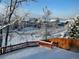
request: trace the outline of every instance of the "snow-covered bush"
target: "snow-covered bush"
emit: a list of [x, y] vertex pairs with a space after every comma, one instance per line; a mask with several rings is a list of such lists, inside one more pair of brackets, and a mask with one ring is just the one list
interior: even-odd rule
[[77, 19], [74, 19], [74, 23], [72, 24], [71, 25], [69, 31], [69, 38], [76, 39], [78, 39], [79, 37], [79, 17], [78, 15]]

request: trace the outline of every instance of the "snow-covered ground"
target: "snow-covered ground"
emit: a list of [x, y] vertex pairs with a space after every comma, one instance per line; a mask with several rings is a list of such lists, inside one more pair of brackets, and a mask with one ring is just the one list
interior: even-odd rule
[[[33, 48], [28, 48], [19, 50], [9, 53], [2, 55], [0, 55], [0, 59], [79, 59], [79, 53], [65, 50], [64, 49], [56, 48], [56, 47], [52, 49], [50, 49], [42, 47], [31, 47]], [[12, 45], [22, 43], [27, 41], [31, 41], [36, 40], [34, 41], [40, 40], [44, 38], [42, 34], [44, 33], [42, 32], [46, 29], [38, 29], [30, 28], [26, 28], [21, 31], [16, 32], [18, 31], [16, 31], [9, 34], [8, 45]], [[48, 28], [48, 32], [49, 31], [51, 35], [47, 37], [50, 38], [59, 37], [63, 37], [66, 32], [66, 28], [64, 27], [60, 27], [56, 29], [52, 28]], [[5, 41], [5, 33], [3, 33], [3, 46], [6, 46], [4, 45]]]
[[0, 59], [79, 59], [79, 53], [68, 51], [63, 49], [57, 48], [50, 49], [41, 47], [34, 47], [32, 48], [28, 48], [16, 51], [2, 55], [1, 54]]
[[[11, 33], [9, 33], [8, 46], [11, 45], [22, 43], [28, 41], [36, 41], [41, 40], [45, 38], [44, 36], [45, 32], [44, 34], [45, 30], [46, 29], [42, 29], [28, 28], [24, 28], [23, 30], [19, 31], [17, 31], [17, 30]], [[65, 32], [66, 32], [66, 29], [64, 27], [60, 27], [56, 29], [52, 28], [49, 28], [47, 29], [50, 34], [51, 35], [47, 37], [49, 38], [62, 37], [63, 37]], [[2, 35], [4, 36], [3, 39], [3, 45], [1, 46], [6, 46], [4, 45], [5, 41], [5, 33]]]

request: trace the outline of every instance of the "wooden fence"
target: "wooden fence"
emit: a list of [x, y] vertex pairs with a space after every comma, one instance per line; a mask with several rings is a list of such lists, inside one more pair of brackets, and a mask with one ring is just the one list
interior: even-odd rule
[[34, 47], [38, 46], [38, 41], [32, 41], [30, 42], [26, 42], [14, 45], [4, 47], [0, 47], [0, 54], [4, 54], [10, 52], [24, 48], [30, 47]]
[[50, 48], [54, 48], [53, 47], [52, 43], [44, 41], [40, 41], [38, 42], [39, 46]]
[[79, 50], [79, 40], [77, 39], [73, 39], [61, 38], [52, 38], [47, 40], [51, 42], [54, 44], [57, 44], [55, 46], [66, 49], [74, 49], [72, 48]]
[[[36, 41], [26, 42], [14, 45], [4, 47], [0, 47], [0, 54], [2, 54], [14, 51], [15, 50], [16, 50], [29, 47], [35, 47], [41, 45], [45, 46], [46, 47], [52, 48], [52, 46], [56, 46], [60, 48], [67, 49], [71, 49], [75, 48], [75, 49], [79, 50], [79, 40], [78, 39], [74, 39], [60, 38], [51, 38], [51, 39], [40, 41]], [[46, 43], [46, 41], [47, 41], [47, 42]]]

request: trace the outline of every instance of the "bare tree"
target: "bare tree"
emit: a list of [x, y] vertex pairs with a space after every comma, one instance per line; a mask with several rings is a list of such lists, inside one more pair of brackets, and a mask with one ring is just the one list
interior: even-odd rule
[[[3, 37], [2, 33], [3, 31], [4, 30], [0, 29], [0, 47], [2, 47], [2, 43]], [[1, 23], [0, 26], [4, 25], [3, 24], [3, 15], [1, 13], [0, 18]]]
[[[26, 2], [27, 3], [32, 1], [36, 1], [34, 0], [10, 0], [6, 1], [10, 3], [8, 3], [7, 12], [8, 12], [5, 18], [6, 19], [8, 19], [7, 23], [10, 23], [12, 16], [17, 8], [22, 4]], [[6, 33], [5, 42], [5, 46], [7, 46], [7, 42], [9, 33], [9, 29], [10, 25], [8, 25], [6, 29]], [[5, 1], [7, 0], [3, 0]], [[2, 33], [2, 32], [1, 31], [1, 33]]]
[[48, 35], [47, 26], [51, 13], [49, 9], [48, 11], [47, 5], [44, 9], [43, 7], [43, 11], [44, 15], [43, 17], [45, 20], [45, 25], [44, 23], [45, 27], [45, 32], [44, 36], [45, 38], [43, 39], [47, 40], [48, 38], [47, 37]]

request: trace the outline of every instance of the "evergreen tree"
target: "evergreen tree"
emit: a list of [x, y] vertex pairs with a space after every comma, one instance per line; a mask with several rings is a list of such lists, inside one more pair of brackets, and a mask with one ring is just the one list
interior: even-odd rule
[[79, 37], [79, 18], [78, 16], [76, 21], [75, 19], [74, 22], [71, 26], [69, 32], [69, 37], [73, 39], [78, 39]]

